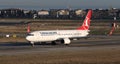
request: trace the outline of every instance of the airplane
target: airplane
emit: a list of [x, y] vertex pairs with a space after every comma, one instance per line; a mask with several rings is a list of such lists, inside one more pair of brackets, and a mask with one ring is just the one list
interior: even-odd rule
[[[89, 29], [90, 25], [90, 21], [92, 14], [92, 10], [90, 9], [87, 14], [85, 19], [82, 25], [83, 26], [81, 26], [74, 30], [51, 30], [39, 31], [35, 31], [31, 32], [29, 31], [31, 30], [29, 29], [28, 30], [28, 32], [30, 32], [27, 36], [26, 35], [26, 40], [28, 40], [32, 45], [33, 47], [34, 45], [34, 43], [37, 42], [48, 42], [57, 43], [55, 42], [59, 40], [61, 43], [62, 43], [66, 45], [69, 45], [71, 42], [71, 40], [69, 39], [74, 38], [78, 38], [87, 37], [88, 33], [89, 35], [90, 30]], [[31, 28], [29, 27], [27, 28]]]

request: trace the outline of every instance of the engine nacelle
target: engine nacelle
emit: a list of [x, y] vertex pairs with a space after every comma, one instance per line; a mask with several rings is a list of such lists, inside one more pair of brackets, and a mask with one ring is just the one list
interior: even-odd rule
[[64, 38], [66, 39], [62, 39], [64, 40], [64, 44], [70, 44], [70, 42], [71, 42], [69, 38]]

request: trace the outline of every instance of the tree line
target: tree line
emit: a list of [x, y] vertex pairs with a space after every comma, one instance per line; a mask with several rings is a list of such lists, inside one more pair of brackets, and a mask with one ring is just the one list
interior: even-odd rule
[[[28, 19], [84, 19], [85, 15], [86, 16], [88, 9], [83, 10], [81, 9], [76, 9], [72, 10], [68, 9], [57, 9], [43, 10], [30, 10], [18, 9], [13, 8], [9, 9], [0, 9], [0, 18], [8, 18], [13, 19], [13, 18]], [[117, 18], [115, 19], [120, 19], [120, 9], [116, 9], [113, 8], [109, 9], [94, 9], [93, 12], [92, 19], [112, 19]]]

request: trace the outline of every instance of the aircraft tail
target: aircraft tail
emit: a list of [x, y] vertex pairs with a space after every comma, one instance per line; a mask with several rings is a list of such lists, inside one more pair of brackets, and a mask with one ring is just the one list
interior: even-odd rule
[[90, 22], [90, 21], [92, 14], [92, 10], [89, 10], [83, 23], [82, 26], [78, 27], [77, 30], [89, 30]]

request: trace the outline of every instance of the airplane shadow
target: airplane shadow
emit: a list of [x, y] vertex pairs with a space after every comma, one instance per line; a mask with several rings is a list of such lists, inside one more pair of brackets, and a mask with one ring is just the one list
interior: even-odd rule
[[[0, 43], [0, 46], [31, 46], [31, 44], [27, 42], [28, 43], [24, 42], [15, 42], [17, 43], [9, 42], [3, 42], [5, 43]], [[36, 43], [33, 45], [53, 45], [55, 44], [47, 43]], [[56, 45], [57, 45], [57, 44], [56, 43]]]

